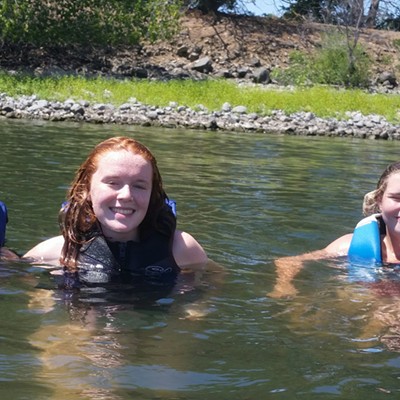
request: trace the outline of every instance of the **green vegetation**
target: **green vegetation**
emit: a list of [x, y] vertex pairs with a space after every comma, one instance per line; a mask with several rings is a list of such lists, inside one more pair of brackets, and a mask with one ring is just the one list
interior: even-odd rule
[[234, 83], [223, 80], [194, 82], [195, 81], [177, 81], [159, 82], [143, 80], [120, 80], [100, 78], [90, 79], [79, 77], [41, 78], [14, 76], [0, 73], [0, 91], [14, 97], [22, 95], [36, 95], [42, 99], [64, 101], [69, 98], [75, 100], [88, 100], [91, 104], [98, 103], [110, 103], [118, 106], [134, 98], [147, 105], [166, 106], [172, 101], [194, 109], [201, 104], [211, 111], [219, 111], [226, 101], [233, 106], [242, 105], [247, 107], [249, 113], [253, 112], [263, 115], [268, 115], [274, 110], [282, 110], [289, 114], [301, 111], [311, 112], [320, 117], [337, 117], [345, 118], [346, 111], [359, 111], [365, 115], [372, 114], [382, 115], [392, 122], [399, 122], [400, 96], [396, 95], [376, 94], [369, 94], [361, 90], [352, 90], [336, 89], [323, 86], [317, 86], [309, 88], [304, 87], [293, 90], [279, 90], [267, 89], [260, 86], [254, 87], [239, 87]]
[[280, 84], [286, 84], [303, 85], [309, 83], [316, 84], [339, 85], [343, 85], [347, 87], [367, 87], [369, 84], [369, 73], [370, 61], [365, 50], [358, 44], [352, 48], [349, 44], [348, 40], [345, 36], [332, 33], [323, 40], [320, 48], [316, 49], [313, 53], [308, 54], [300, 52], [293, 52], [290, 56], [290, 67], [284, 70], [273, 71], [273, 76]]
[[181, 0], [172, 0], [168, 1], [160, 0], [82, 0], [78, 1], [62, 0], [34, 0], [26, 1], [0, 0], [0, 38], [3, 42], [15, 44], [31, 44], [39, 46], [72, 45], [80, 45], [84, 46], [99, 45], [104, 46], [113, 45], [136, 44], [143, 39], [153, 40], [167, 37], [173, 33], [178, 24], [181, 6]]
[[400, 50], [400, 39], [394, 39], [393, 41], [393, 45], [398, 49], [396, 50]]

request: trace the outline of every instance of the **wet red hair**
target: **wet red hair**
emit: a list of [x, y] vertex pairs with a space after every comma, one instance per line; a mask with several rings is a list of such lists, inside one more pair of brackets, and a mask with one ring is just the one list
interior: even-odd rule
[[169, 208], [165, 203], [167, 197], [163, 188], [162, 179], [155, 158], [148, 148], [139, 142], [129, 137], [112, 137], [98, 144], [91, 152], [79, 168], [72, 183], [67, 195], [67, 207], [61, 211], [62, 219], [60, 223], [65, 242], [61, 254], [60, 263], [70, 270], [76, 270], [80, 248], [83, 244], [93, 239], [96, 235], [101, 234], [100, 226], [93, 210], [90, 198], [90, 188], [92, 177], [96, 171], [100, 160], [107, 152], [124, 150], [140, 156], [151, 163], [153, 172], [151, 197], [147, 213], [139, 228], [141, 238], [145, 237], [153, 228], [168, 235], [172, 234], [176, 226], [176, 220]]

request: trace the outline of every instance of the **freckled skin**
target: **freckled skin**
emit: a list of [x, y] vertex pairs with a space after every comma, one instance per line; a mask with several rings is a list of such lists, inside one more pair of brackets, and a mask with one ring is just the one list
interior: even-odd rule
[[99, 161], [98, 167], [92, 178], [91, 183], [90, 196], [92, 203], [93, 209], [101, 225], [104, 234], [109, 240], [119, 241], [138, 240], [139, 236], [138, 231], [138, 227], [145, 217], [148, 209], [152, 187], [152, 167], [150, 163], [141, 156], [122, 150], [108, 153]]

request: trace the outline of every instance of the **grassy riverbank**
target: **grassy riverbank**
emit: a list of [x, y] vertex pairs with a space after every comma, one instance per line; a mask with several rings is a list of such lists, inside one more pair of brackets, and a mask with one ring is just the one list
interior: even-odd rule
[[301, 111], [311, 112], [320, 117], [344, 117], [346, 111], [358, 111], [365, 115], [376, 114], [384, 116], [389, 122], [396, 123], [400, 122], [400, 94], [370, 94], [360, 90], [340, 90], [326, 87], [298, 88], [291, 90], [278, 90], [270, 87], [254, 86], [240, 87], [236, 84], [225, 80], [196, 82], [192, 81], [179, 81], [159, 82], [143, 80], [121, 80], [101, 78], [88, 79], [80, 77], [39, 78], [4, 75], [0, 75], [0, 92], [13, 97], [24, 95], [36, 95], [41, 99], [64, 101], [70, 98], [74, 100], [86, 100], [92, 103], [111, 103], [118, 106], [134, 98], [147, 105], [166, 106], [172, 101], [195, 109], [201, 104], [210, 111], [218, 111], [226, 101], [233, 106], [241, 105], [247, 107], [249, 113], [254, 112], [265, 116], [274, 110], [282, 110], [289, 114]]

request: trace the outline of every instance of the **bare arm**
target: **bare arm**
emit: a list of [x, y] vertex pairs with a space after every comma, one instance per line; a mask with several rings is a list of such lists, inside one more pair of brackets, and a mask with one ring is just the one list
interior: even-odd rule
[[285, 257], [275, 260], [277, 278], [274, 288], [268, 295], [277, 298], [295, 295], [297, 292], [292, 282], [299, 272], [302, 270], [304, 262], [308, 261], [331, 258], [341, 256], [347, 255], [353, 234], [347, 234], [335, 240], [323, 249], [312, 252], [290, 257]]
[[176, 231], [174, 236], [173, 249], [173, 255], [177, 263], [181, 267], [186, 267], [184, 266], [207, 264], [208, 258], [204, 250], [200, 244], [189, 234], [185, 232], [180, 231]]
[[61, 235], [52, 238], [40, 243], [27, 252], [23, 257], [29, 259], [33, 260], [34, 262], [38, 262], [53, 265], [60, 265], [59, 262], [60, 257], [62, 248], [64, 243], [64, 239]]

